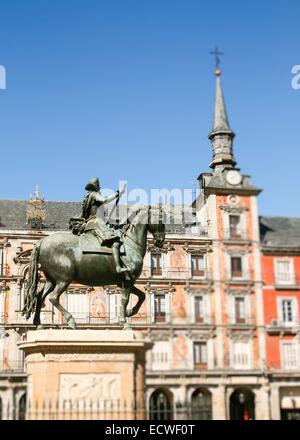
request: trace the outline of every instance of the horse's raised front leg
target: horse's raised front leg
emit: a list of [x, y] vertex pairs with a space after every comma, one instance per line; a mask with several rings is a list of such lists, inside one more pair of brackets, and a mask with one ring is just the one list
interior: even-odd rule
[[126, 317], [130, 317], [138, 313], [139, 310], [145, 299], [145, 293], [136, 287], [134, 286], [132, 286], [130, 291], [137, 296], [138, 296], [138, 300], [136, 304], [134, 305], [132, 309], [128, 310], [126, 313]]
[[41, 307], [46, 298], [50, 292], [54, 290], [55, 285], [54, 285], [49, 281], [48, 280], [42, 291], [38, 292], [37, 296], [37, 300], [34, 317], [33, 322], [34, 325], [38, 328], [42, 328], [40, 318]]
[[123, 327], [123, 329], [129, 329], [131, 328], [127, 322], [127, 312], [126, 312], [129, 300], [130, 294], [130, 290], [132, 289], [125, 287], [127, 288], [122, 288], [122, 295], [120, 311], [120, 318], [119, 322]]
[[49, 297], [49, 301], [61, 312], [68, 324], [68, 325], [71, 329], [75, 329], [76, 328], [76, 324], [74, 319], [72, 315], [64, 308], [63, 308], [59, 302], [59, 298], [62, 293], [67, 289], [70, 283], [71, 282], [58, 282], [54, 290], [50, 295]]

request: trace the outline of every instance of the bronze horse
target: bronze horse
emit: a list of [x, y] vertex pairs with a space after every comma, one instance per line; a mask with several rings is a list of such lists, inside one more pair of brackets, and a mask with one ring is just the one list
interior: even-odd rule
[[[74, 318], [59, 302], [60, 295], [67, 290], [68, 286], [73, 282], [90, 286], [97, 286], [116, 285], [122, 288], [122, 298], [119, 321], [123, 328], [129, 328], [126, 318], [136, 314], [145, 300], [145, 294], [133, 285], [141, 273], [147, 246], [147, 231], [153, 235], [156, 247], [162, 247], [165, 237], [165, 226], [162, 221], [162, 211], [160, 207], [155, 208], [148, 206], [138, 211], [131, 224], [125, 228], [123, 239], [126, 258], [126, 266], [130, 269], [129, 280], [125, 278], [124, 273], [117, 273], [113, 259], [111, 254], [82, 253], [79, 241], [80, 237], [69, 232], [58, 233], [45, 237], [36, 244], [32, 254], [29, 270], [29, 280], [23, 313], [27, 319], [34, 313], [33, 323], [41, 329], [40, 313], [42, 304], [48, 295], [51, 303], [62, 313], [70, 328], [75, 329], [76, 325]], [[47, 283], [41, 291], [37, 293], [38, 279], [38, 269], [44, 273]], [[130, 294], [137, 294], [138, 300], [131, 310], [127, 310]]]

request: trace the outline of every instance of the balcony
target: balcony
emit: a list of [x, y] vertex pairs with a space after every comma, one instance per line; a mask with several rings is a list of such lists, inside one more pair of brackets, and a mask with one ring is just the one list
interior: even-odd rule
[[197, 274], [197, 272], [193, 273], [191, 269], [184, 269], [181, 267], [172, 267], [164, 270], [153, 272], [149, 266], [144, 266], [142, 273], [140, 278], [148, 280], [150, 279], [165, 280], [194, 280], [205, 283], [212, 281], [213, 277], [212, 271], [205, 269]]
[[275, 334], [284, 332], [285, 333], [291, 334], [295, 334], [299, 332], [300, 330], [300, 321], [297, 317], [292, 321], [288, 321], [280, 319], [274, 318], [269, 318], [267, 321], [266, 325], [266, 329], [268, 333], [272, 333]]
[[247, 236], [247, 232], [245, 229], [239, 228], [235, 230], [233, 229], [228, 229], [224, 228], [223, 231], [223, 240], [233, 242], [242, 242], [248, 240], [249, 242], [249, 240]]
[[212, 317], [210, 314], [206, 314], [200, 315], [200, 316], [196, 314], [196, 315], [188, 317], [187, 320], [189, 323], [194, 325], [198, 327], [206, 327], [212, 325]]
[[275, 273], [275, 282], [274, 280], [275, 289], [282, 290], [300, 290], [300, 277], [297, 275], [284, 274], [276, 275]]
[[237, 317], [233, 315], [229, 315], [228, 318], [228, 326], [230, 326], [232, 328], [239, 328], [237, 329], [248, 327], [246, 328], [256, 326], [256, 319], [251, 316], [247, 315], [246, 315], [243, 317]]
[[241, 285], [248, 284], [254, 284], [254, 279], [253, 281], [254, 276], [253, 271], [244, 271], [244, 270], [237, 272], [239, 271], [234, 271], [228, 270], [226, 274], [226, 283], [231, 284], [243, 284]]

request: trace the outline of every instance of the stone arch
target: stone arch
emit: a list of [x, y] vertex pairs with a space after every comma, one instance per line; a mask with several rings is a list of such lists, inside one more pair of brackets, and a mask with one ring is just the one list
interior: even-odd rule
[[198, 388], [191, 394], [191, 414], [193, 420], [212, 420], [212, 396], [209, 390], [205, 388]]
[[18, 409], [17, 407], [18, 415], [18, 420], [25, 420], [26, 416], [26, 396], [27, 398], [26, 393], [23, 393], [19, 399], [18, 402]]
[[173, 420], [173, 396], [170, 390], [163, 388], [157, 388], [150, 396], [150, 420]]
[[239, 387], [234, 390], [230, 397], [230, 420], [255, 420], [255, 395], [251, 389], [246, 387]]

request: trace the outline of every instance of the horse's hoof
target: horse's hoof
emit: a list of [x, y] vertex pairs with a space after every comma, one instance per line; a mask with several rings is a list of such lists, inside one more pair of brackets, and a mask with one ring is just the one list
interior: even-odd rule
[[137, 314], [139, 309], [137, 309], [133, 307], [134, 308], [130, 309], [127, 313], [126, 311], [126, 317], [128, 318], [133, 316]]
[[75, 318], [71, 318], [67, 321], [69, 328], [70, 326], [70, 328], [75, 330], [76, 328], [76, 323], [74, 319]]
[[36, 326], [36, 330], [40, 330], [44, 329], [44, 326], [40, 324]]
[[122, 330], [129, 330], [133, 331], [132, 327], [128, 324], [126, 324], [128, 323], [124, 324]]

